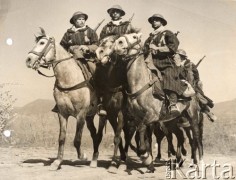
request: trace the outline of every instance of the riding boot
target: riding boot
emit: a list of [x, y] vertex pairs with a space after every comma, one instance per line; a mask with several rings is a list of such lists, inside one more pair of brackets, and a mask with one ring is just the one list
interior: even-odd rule
[[106, 116], [107, 114], [107, 113], [103, 105], [103, 99], [101, 96], [98, 100], [98, 104], [97, 108], [98, 106], [98, 110], [97, 114], [100, 116]]
[[213, 122], [217, 120], [216, 114], [215, 116], [211, 111], [210, 113], [210, 109], [209, 106], [205, 105], [204, 105], [202, 109], [203, 113], [205, 113], [209, 119], [210, 120]]
[[169, 104], [170, 102], [169, 106], [169, 110], [170, 114], [177, 117], [178, 116], [181, 114], [179, 107], [177, 105], [177, 94], [173, 92], [172, 92], [168, 95], [169, 99]]

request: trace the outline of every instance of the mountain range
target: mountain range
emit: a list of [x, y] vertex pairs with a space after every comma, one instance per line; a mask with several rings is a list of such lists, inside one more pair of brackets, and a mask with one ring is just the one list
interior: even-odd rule
[[[43, 114], [50, 113], [52, 108], [56, 105], [55, 104], [54, 100], [44, 99], [38, 99], [36, 100], [31, 102], [27, 104], [22, 107], [19, 107], [15, 108], [15, 112], [19, 114], [20, 115], [26, 115]], [[227, 118], [233, 119], [231, 118], [236, 118], [236, 99], [233, 99], [233, 100], [217, 103], [215, 105], [213, 109], [211, 110], [219, 117], [224, 119]]]

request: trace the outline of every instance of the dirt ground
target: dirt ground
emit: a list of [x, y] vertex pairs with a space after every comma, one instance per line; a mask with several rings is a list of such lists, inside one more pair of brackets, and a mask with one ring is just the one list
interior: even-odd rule
[[[166, 163], [155, 163], [156, 172], [149, 174], [145, 172], [146, 170], [134, 153], [131, 153], [128, 161], [128, 170], [119, 169], [115, 175], [107, 171], [111, 158], [112, 151], [107, 152], [103, 150], [100, 154], [97, 168], [90, 168], [89, 165], [92, 155], [91, 151], [86, 152], [88, 159], [87, 161], [82, 161], [76, 160], [76, 154], [75, 150], [71, 150], [65, 149], [64, 160], [60, 170], [50, 170], [50, 165], [56, 156], [57, 150], [53, 149], [37, 148], [19, 148], [10, 147], [6, 148], [0, 148], [0, 180], [47, 180], [51, 179], [64, 180], [78, 179], [95, 180], [102, 180], [107, 179], [111, 180], [116, 179], [127, 179], [125, 180], [134, 179], [168, 179]], [[231, 169], [236, 168], [236, 156], [229, 156], [213, 154], [205, 154], [204, 160], [205, 164], [211, 164], [210, 168], [206, 170], [206, 179], [214, 179], [212, 174], [213, 170], [212, 164], [215, 162], [221, 166], [216, 168], [216, 175], [221, 177], [222, 171], [226, 171], [231, 168]], [[180, 170], [186, 175], [189, 170], [190, 159], [189, 156], [185, 157], [184, 167]], [[179, 175], [180, 171], [176, 172], [176, 179], [185, 179]], [[167, 157], [165, 153], [162, 157]], [[226, 173], [225, 176], [230, 174], [232, 173]], [[191, 175], [195, 176], [193, 172]]]

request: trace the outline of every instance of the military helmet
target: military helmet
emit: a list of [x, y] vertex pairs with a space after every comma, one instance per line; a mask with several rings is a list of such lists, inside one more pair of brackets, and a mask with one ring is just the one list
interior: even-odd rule
[[149, 23], [153, 24], [152, 23], [154, 19], [159, 19], [163, 22], [162, 23], [164, 27], [167, 23], [167, 22], [164, 17], [160, 14], [156, 14], [152, 15], [152, 16], [148, 18]]
[[88, 15], [80, 11], [78, 11], [74, 13], [71, 18], [70, 21], [71, 24], [74, 24], [74, 21], [80, 16], [84, 16], [86, 22], [87, 18], [88, 20]]
[[176, 54], [178, 54], [186, 58], [187, 58], [187, 54], [186, 54], [185, 50], [181, 49], [178, 49], [176, 52]]
[[110, 14], [112, 11], [112, 10], [116, 9], [114, 10], [119, 10], [121, 12], [121, 16], [124, 16], [125, 14], [125, 12], [120, 5], [114, 5], [106, 11]]

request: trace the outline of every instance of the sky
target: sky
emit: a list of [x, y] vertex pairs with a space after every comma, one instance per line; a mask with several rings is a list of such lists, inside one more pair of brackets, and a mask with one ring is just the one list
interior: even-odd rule
[[[127, 14], [122, 18], [128, 21], [134, 12], [132, 25], [141, 29], [143, 42], [147, 39], [152, 29], [147, 20], [149, 17], [156, 13], [162, 14], [168, 23], [166, 28], [174, 32], [179, 31], [178, 37], [180, 42], [179, 48], [186, 50], [189, 59], [196, 64], [204, 55], [206, 56], [198, 68], [203, 85], [205, 94], [216, 102], [221, 102], [231, 100], [236, 98], [236, 20], [236, 0], [135, 0], [35, 0], [0, 0], [0, 84], [5, 84], [10, 90], [14, 97], [17, 98], [16, 106], [22, 106], [36, 99], [53, 99], [53, 88], [55, 79], [41, 76], [35, 71], [26, 67], [25, 60], [29, 51], [35, 46], [34, 35], [39, 32], [39, 27], [43, 27], [48, 35], [55, 37], [58, 43], [67, 29], [71, 27], [69, 20], [75, 11], [81, 11], [88, 14], [88, 19], [86, 23], [92, 28], [96, 27], [99, 22], [105, 19], [105, 21], [97, 31], [99, 36], [102, 27], [111, 20], [106, 10], [114, 5], [119, 4]], [[42, 70], [45, 74], [52, 75], [52, 70]]]

